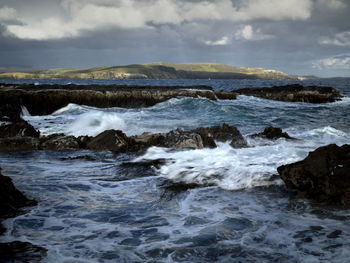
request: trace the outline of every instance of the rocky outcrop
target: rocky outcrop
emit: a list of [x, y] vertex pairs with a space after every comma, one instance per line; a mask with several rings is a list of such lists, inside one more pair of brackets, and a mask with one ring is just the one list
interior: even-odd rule
[[28, 242], [14, 241], [13, 242], [7, 243], [0, 243], [0, 257], [2, 261], [0, 262], [41, 262], [44, 257], [46, 257], [47, 253], [47, 249], [44, 248], [39, 246], [34, 245]]
[[[230, 141], [230, 145], [234, 148], [240, 148], [248, 146], [246, 141], [239, 131], [235, 126], [229, 126], [229, 125], [225, 123], [221, 126], [201, 127], [191, 131], [200, 134], [202, 137], [207, 138], [213, 138], [215, 141], [222, 142]], [[216, 148], [216, 144], [211, 144], [211, 142], [210, 142], [208, 147], [212, 148]]]
[[340, 92], [331, 87], [311, 86], [305, 87], [301, 85], [297, 84], [281, 86], [276, 86], [269, 88], [247, 88], [235, 90], [236, 93], [240, 95], [253, 96], [268, 99], [281, 101], [294, 102], [322, 103], [334, 102], [340, 99]]
[[[14, 86], [2, 84], [0, 86], [0, 104], [3, 108], [5, 113], [11, 108], [14, 114], [20, 115], [21, 110], [21, 106], [25, 106], [31, 115], [47, 115], [65, 106], [70, 103], [104, 108], [109, 107], [118, 107], [135, 108], [151, 106], [175, 97], [204, 97], [212, 100], [216, 100], [216, 95], [209, 86], [192, 86], [188, 87], [174, 86], [172, 87], [168, 86], [164, 87], [160, 86], [138, 86], [96, 85], [42, 85], [38, 86], [22, 84]], [[236, 94], [226, 93], [222, 93], [219, 97], [230, 99], [234, 99]]]
[[78, 140], [73, 136], [66, 136], [63, 134], [51, 134], [53, 135], [45, 136], [40, 138], [40, 149], [45, 150], [53, 150], [60, 151], [77, 149], [81, 148], [79, 146]]
[[291, 137], [286, 132], [282, 132], [282, 129], [280, 128], [276, 128], [271, 126], [267, 126], [262, 133], [258, 133], [250, 135], [249, 137], [255, 138], [259, 137], [268, 139], [273, 140], [275, 140], [280, 138], [291, 139], [295, 139]]
[[[14, 217], [22, 213], [20, 209], [26, 206], [32, 206], [37, 204], [37, 202], [33, 200], [30, 200], [23, 195], [19, 190], [17, 190], [10, 178], [1, 174], [1, 167], [0, 169], [0, 220], [6, 218]], [[1, 262], [40, 262], [43, 257], [46, 256], [46, 249], [32, 244], [27, 242], [15, 241], [8, 243], [0, 243], [0, 256]], [[7, 230], [2, 226], [0, 221], [0, 235], [4, 233]]]
[[92, 138], [86, 143], [86, 148], [93, 150], [108, 150], [118, 152], [123, 152], [127, 150], [131, 144], [130, 145], [130, 140], [122, 131], [118, 130], [107, 130]]
[[23, 120], [20, 120], [16, 122], [8, 125], [1, 125], [0, 128], [0, 138], [17, 137], [15, 136], [24, 137], [38, 137], [40, 136], [40, 132], [36, 130], [35, 129], [32, 125]]
[[6, 218], [15, 216], [19, 213], [19, 209], [26, 206], [35, 205], [36, 203], [35, 201], [27, 199], [20, 191], [16, 189], [11, 179], [11, 178], [8, 177], [1, 174], [1, 167], [0, 169], [0, 218]]
[[327, 146], [321, 147], [312, 152], [302, 161], [278, 167], [278, 172], [288, 188], [300, 190], [302, 196], [318, 201], [336, 203], [341, 203], [349, 207], [350, 205], [350, 145], [344, 145], [340, 147], [334, 144], [332, 144]]
[[39, 138], [31, 137], [10, 137], [8, 138], [0, 138], [0, 151], [5, 152], [27, 151], [35, 150], [39, 150], [40, 148], [40, 143]]

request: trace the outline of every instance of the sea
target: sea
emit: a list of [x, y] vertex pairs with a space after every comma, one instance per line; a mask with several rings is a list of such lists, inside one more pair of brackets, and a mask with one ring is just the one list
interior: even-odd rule
[[[227, 124], [236, 126], [247, 140], [249, 147], [240, 149], [230, 147], [229, 142], [221, 143], [214, 149], [178, 150], [155, 147], [150, 148], [143, 154], [83, 150], [58, 152], [50, 151], [35, 151], [12, 153], [0, 153], [0, 166], [4, 175], [11, 177], [16, 187], [28, 197], [38, 201], [38, 205], [25, 209], [26, 213], [3, 222], [8, 231], [0, 238], [0, 242], [10, 242], [16, 240], [33, 243], [49, 250], [43, 262], [67, 263], [118, 262], [339, 262], [348, 262], [350, 257], [350, 210], [341, 207], [315, 203], [304, 199], [296, 199], [277, 176], [277, 167], [304, 159], [310, 152], [321, 146], [332, 144], [342, 145], [350, 143], [350, 78], [336, 78], [301, 81], [251, 80], [92, 80], [88, 79], [0, 80], [4, 83], [61, 84], [100, 84], [182, 86], [207, 85], [216, 90], [230, 91], [240, 88], [268, 87], [298, 83], [304, 85], [330, 86], [339, 90], [343, 98], [335, 103], [319, 104], [281, 102], [246, 96], [238, 96], [237, 100], [209, 100], [205, 98], [174, 98], [147, 108], [128, 109], [116, 107], [112, 108], [97, 108], [84, 105], [70, 104], [46, 116], [32, 116], [24, 107], [21, 115], [44, 135], [55, 133], [78, 136], [83, 135], [94, 136], [107, 129], [120, 129], [128, 136], [149, 133], [166, 132], [176, 129], [190, 130], [198, 127]], [[250, 134], [261, 132], [269, 125], [281, 128], [296, 140], [279, 139], [274, 141], [248, 138]]]

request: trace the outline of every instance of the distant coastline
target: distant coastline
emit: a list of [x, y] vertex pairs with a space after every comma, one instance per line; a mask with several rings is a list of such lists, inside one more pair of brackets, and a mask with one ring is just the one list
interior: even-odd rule
[[261, 68], [237, 67], [214, 63], [195, 63], [177, 64], [157, 62], [159, 63], [141, 64], [137, 64], [122, 66], [105, 66], [82, 69], [66, 69], [62, 68], [58, 69], [31, 69], [0, 73], [0, 78], [9, 79], [39, 79], [62, 78], [95, 79], [260, 79], [283, 80], [303, 80], [317, 77], [311, 76], [294, 76], [275, 70], [268, 70]]

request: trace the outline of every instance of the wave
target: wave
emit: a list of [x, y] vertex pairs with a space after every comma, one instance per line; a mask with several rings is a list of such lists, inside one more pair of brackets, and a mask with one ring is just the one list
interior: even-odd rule
[[115, 113], [107, 113], [99, 111], [91, 111], [86, 113], [79, 115], [77, 119], [72, 123], [67, 130], [67, 134], [76, 136], [85, 135], [91, 136], [95, 136], [102, 132], [106, 130], [112, 129], [119, 130], [126, 130], [126, 122]]

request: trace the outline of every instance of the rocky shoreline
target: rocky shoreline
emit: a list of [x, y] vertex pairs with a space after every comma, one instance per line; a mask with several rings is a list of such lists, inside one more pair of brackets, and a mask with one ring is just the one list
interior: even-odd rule
[[19, 120], [23, 105], [26, 107], [30, 114], [35, 115], [47, 115], [71, 103], [103, 108], [114, 107], [135, 108], [148, 107], [167, 100], [178, 97], [190, 97], [194, 98], [201, 97], [213, 100], [221, 99], [228, 100], [235, 100], [238, 95], [254, 96], [269, 99], [294, 102], [323, 103], [333, 102], [340, 99], [341, 95], [338, 91], [330, 87], [304, 87], [298, 84], [268, 88], [251, 88], [235, 90], [230, 92], [220, 91], [214, 91], [210, 86], [130, 86], [108, 85], [46, 85], [20, 84], [16, 85], [8, 84], [0, 84], [0, 115], [3, 120], [5, 115], [10, 119], [15, 120]]
[[[94, 137], [88, 136], [73, 137], [62, 134], [54, 134], [43, 136], [25, 121], [22, 120], [16, 123], [0, 126], [0, 151], [7, 152], [41, 150], [64, 151], [71, 151], [83, 149], [102, 151], [108, 150], [115, 153], [132, 152], [138, 154], [142, 154], [149, 148], [154, 146], [175, 149], [192, 149], [217, 148], [216, 142], [224, 142], [229, 141], [231, 147], [236, 148], [249, 147], [248, 143], [236, 127], [225, 124], [221, 126], [203, 127], [188, 131], [178, 129], [165, 133], [146, 133], [136, 136], [126, 136], [121, 130], [107, 130]], [[305, 160], [295, 163], [278, 167], [278, 172], [281, 178], [285, 183], [287, 188], [299, 190], [299, 196], [323, 202], [342, 204], [348, 207], [350, 206], [350, 184], [346, 183], [349, 175], [350, 165], [350, 145], [339, 147], [335, 145], [329, 145], [317, 149], [308, 156]], [[247, 137], [274, 140], [282, 138], [288, 140], [296, 140], [279, 128], [267, 127], [263, 132], [250, 135]]]

